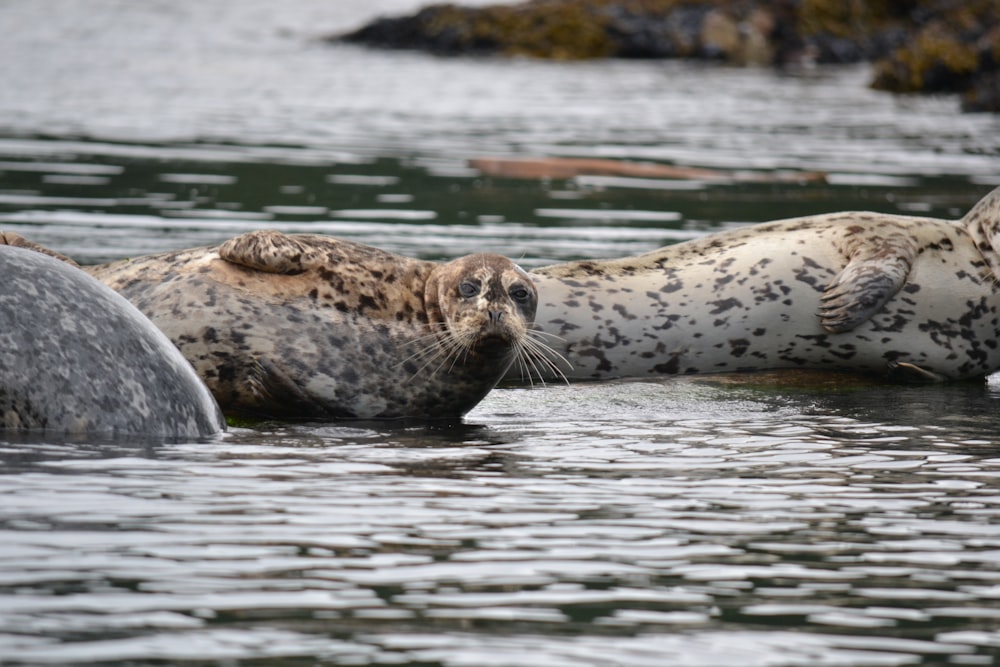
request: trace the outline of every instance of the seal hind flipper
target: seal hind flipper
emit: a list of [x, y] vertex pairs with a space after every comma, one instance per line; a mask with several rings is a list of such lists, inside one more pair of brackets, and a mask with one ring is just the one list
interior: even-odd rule
[[818, 314], [823, 328], [832, 333], [849, 331], [869, 319], [898, 292], [905, 282], [918, 251], [912, 232], [907, 232], [902, 229], [887, 234], [881, 229], [877, 244], [871, 235], [864, 235], [862, 229], [851, 230], [848, 264], [824, 289]]
[[908, 362], [903, 362], [893, 361], [888, 363], [888, 374], [890, 379], [900, 382], [909, 384], [930, 383], [935, 383], [947, 381], [947, 377]]
[[297, 276], [315, 271], [323, 281], [335, 280], [337, 294], [350, 294], [360, 290], [367, 292], [380, 283], [410, 284], [415, 280], [422, 283], [433, 264], [399, 256], [375, 247], [341, 239], [310, 234], [286, 234], [273, 230], [258, 230], [239, 235], [222, 243], [216, 250], [220, 259], [230, 264], [274, 275]]
[[258, 230], [245, 233], [228, 240], [219, 246], [218, 251], [220, 258], [230, 263], [273, 274], [294, 275], [304, 273], [316, 252], [309, 245], [296, 238], [274, 230]]
[[47, 255], [64, 262], [76, 268], [80, 268], [76, 262], [67, 256], [50, 249], [35, 242], [29, 240], [17, 233], [0, 231], [0, 245], [4, 245], [13, 247], [17, 247]]

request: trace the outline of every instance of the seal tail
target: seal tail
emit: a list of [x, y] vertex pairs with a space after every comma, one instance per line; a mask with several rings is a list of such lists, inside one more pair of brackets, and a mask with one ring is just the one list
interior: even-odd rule
[[67, 256], [50, 249], [35, 242], [29, 240], [14, 232], [5, 232], [0, 229], [0, 245], [4, 245], [26, 249], [53, 257], [74, 267], [80, 268], [76, 262]]

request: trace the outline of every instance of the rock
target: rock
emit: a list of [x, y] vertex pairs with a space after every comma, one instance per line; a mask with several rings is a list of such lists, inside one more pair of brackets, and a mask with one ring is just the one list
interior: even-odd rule
[[701, 28], [700, 40], [703, 57], [710, 59], [726, 60], [735, 57], [742, 45], [742, 38], [737, 22], [725, 12], [719, 9], [712, 9], [704, 18]]
[[441, 55], [482, 54], [498, 54], [555, 59], [603, 58], [615, 55], [608, 29], [608, 20], [585, 4], [561, 1], [555, 2], [529, 3], [518, 5], [497, 5], [479, 8], [460, 7], [452, 5], [431, 5], [410, 16], [381, 18], [351, 33], [334, 39], [384, 48], [418, 49]]
[[962, 110], [968, 112], [987, 112], [1000, 113], [1000, 71], [993, 71], [978, 77], [972, 86], [962, 95]]
[[958, 92], [968, 89], [979, 66], [979, 60], [975, 46], [960, 41], [949, 28], [941, 24], [935, 24], [919, 33], [912, 43], [898, 49], [888, 58], [876, 63], [873, 88], [898, 92]]
[[873, 88], [895, 92], [967, 92], [962, 108], [991, 109], [993, 77], [983, 75], [996, 70], [1000, 55], [1000, 3], [995, 0], [879, 0], [845, 3], [838, 0], [689, 0], [530, 0], [517, 4], [470, 7], [431, 5], [410, 16], [379, 19], [349, 34], [330, 38], [385, 48], [419, 49], [442, 55], [497, 54], [557, 59], [616, 58], [693, 58], [742, 65], [768, 65], [875, 62]]

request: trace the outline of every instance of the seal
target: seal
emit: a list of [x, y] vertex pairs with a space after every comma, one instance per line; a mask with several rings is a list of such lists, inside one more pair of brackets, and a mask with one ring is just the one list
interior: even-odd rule
[[218, 246], [171, 252], [89, 268], [89, 273], [130, 300], [173, 341], [205, 381], [227, 415], [279, 419], [454, 419], [476, 406], [514, 364], [525, 374], [541, 373], [544, 345], [532, 337], [531, 328], [538, 297], [529, 275], [504, 256], [477, 253], [442, 264], [403, 257], [369, 246], [319, 235], [290, 235], [267, 230], [242, 234]]
[[119, 295], [84, 272], [55, 257], [12, 246], [0, 245], [0, 391], [0, 429], [39, 432], [48, 437], [139, 436], [168, 439], [199, 438], [215, 434], [226, 428], [221, 413], [211, 394], [176, 348], [147, 318]]
[[535, 269], [532, 274], [540, 295], [535, 327], [573, 367], [561, 369], [566, 378], [579, 380], [748, 371], [789, 368], [831, 369], [874, 374], [898, 381], [941, 381], [980, 377], [1000, 369], [1000, 270], [1000, 187], [956, 221], [865, 212], [846, 212], [781, 220], [713, 234], [632, 257], [596, 261], [582, 260]]

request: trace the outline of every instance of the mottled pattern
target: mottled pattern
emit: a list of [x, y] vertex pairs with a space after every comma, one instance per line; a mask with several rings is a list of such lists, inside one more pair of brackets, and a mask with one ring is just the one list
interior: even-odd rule
[[42, 431], [47, 435], [94, 436], [138, 435], [171, 438], [190, 438], [214, 434], [225, 428], [221, 414], [211, 395], [187, 362], [160, 331], [123, 298], [78, 269], [62, 261], [24, 249], [0, 245], [0, 429]]
[[499, 381], [515, 358], [515, 348], [527, 334], [536, 308], [536, 293], [527, 274], [507, 259], [496, 255], [472, 255], [442, 264], [407, 258], [364, 245], [315, 235], [286, 235], [271, 230], [240, 235], [216, 248], [199, 248], [129, 260], [91, 269], [91, 273], [130, 300], [170, 337], [208, 385], [227, 414], [288, 419], [456, 418], [475, 406]]
[[850, 212], [790, 219], [719, 233], [633, 257], [600, 261], [580, 261], [546, 267], [532, 272], [540, 295], [535, 327], [562, 340], [548, 340], [574, 367], [563, 371], [573, 380], [796, 368], [826, 368], [873, 373], [903, 380], [945, 380], [978, 377], [1000, 369], [998, 263], [1000, 243], [1000, 188], [986, 197], [959, 221], [859, 212]]

